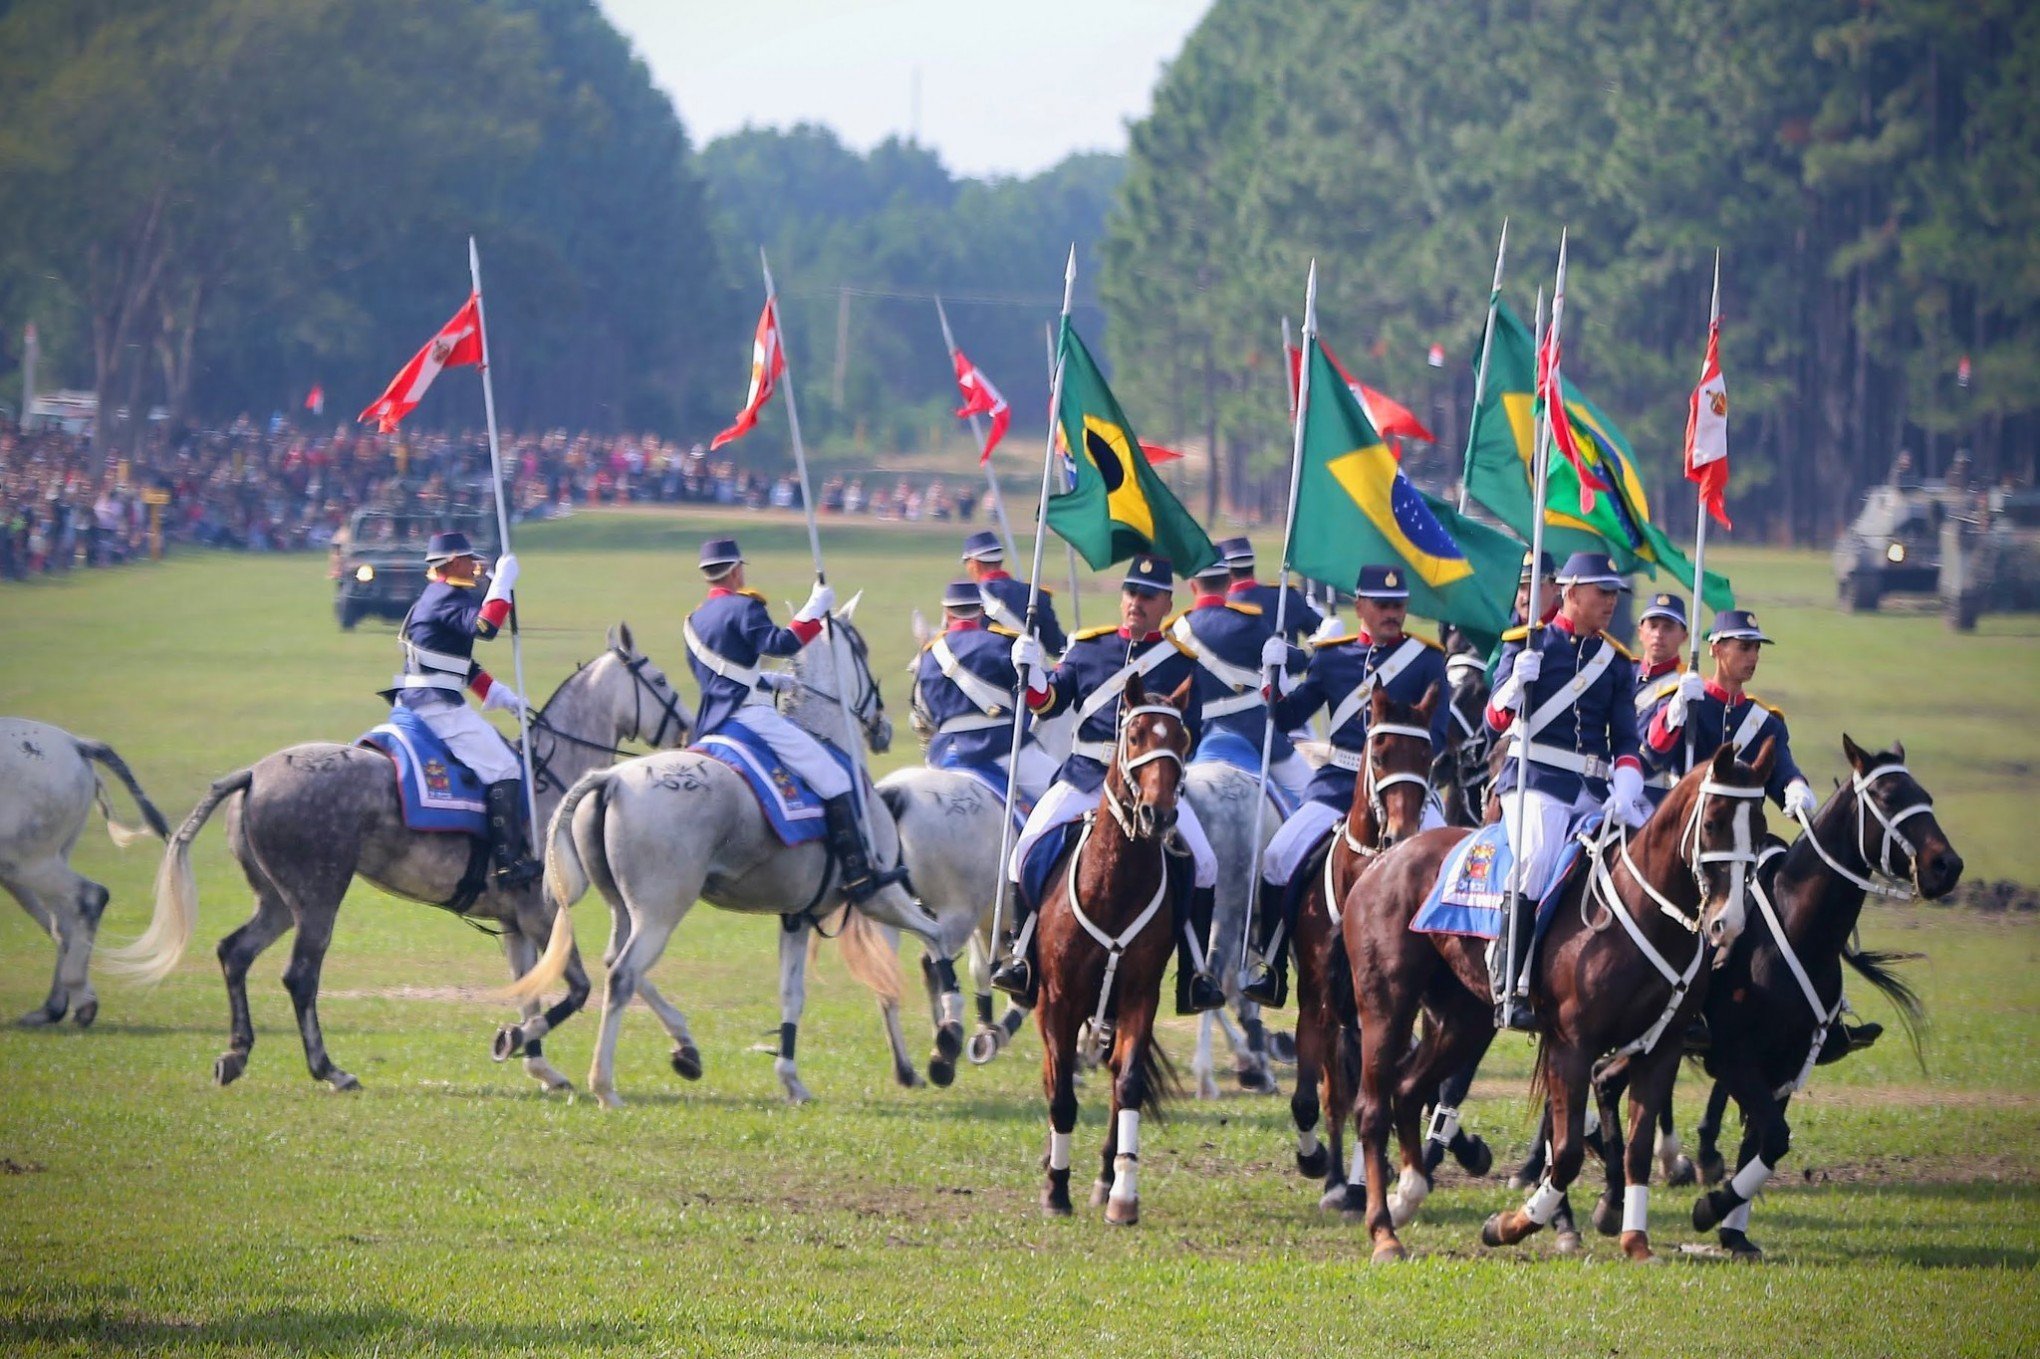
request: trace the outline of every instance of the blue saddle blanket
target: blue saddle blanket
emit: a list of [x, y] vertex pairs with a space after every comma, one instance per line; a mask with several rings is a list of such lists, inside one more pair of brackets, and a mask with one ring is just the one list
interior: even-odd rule
[[[1260, 749], [1237, 732], [1212, 727], [1203, 737], [1193, 755], [1192, 763], [1219, 763], [1229, 765], [1257, 778], [1260, 773]], [[1267, 792], [1276, 812], [1285, 820], [1298, 809], [1298, 801], [1271, 777], [1267, 784]]]
[[1073, 849], [1085, 823], [1080, 819], [1064, 823], [1046, 832], [1035, 843], [1021, 864], [1019, 889], [1022, 900], [1029, 910], [1038, 910], [1066, 851]]
[[[1508, 885], [1514, 859], [1503, 823], [1494, 823], [1463, 839], [1448, 855], [1411, 928], [1414, 932], [1463, 935], [1487, 939], [1497, 938], [1505, 926]], [[1538, 899], [1534, 937], [1540, 938], [1558, 900], [1585, 853], [1580, 836], [1599, 828], [1600, 814], [1595, 812], [1572, 825], [1548, 883], [1530, 885]]]
[[[952, 748], [935, 767], [968, 775], [979, 783], [999, 802], [1004, 802], [1007, 786], [1007, 777], [994, 763], [970, 761], [959, 757]], [[1023, 828], [1035, 805], [1016, 786], [1013, 802], [1008, 811], [1017, 829]]]
[[405, 825], [416, 832], [488, 835], [484, 789], [476, 776], [455, 758], [442, 740], [409, 707], [393, 706], [388, 719], [362, 735], [355, 744], [379, 750], [392, 760]]
[[[763, 739], [743, 726], [740, 719], [731, 719], [711, 735], [702, 738], [689, 750], [710, 756], [740, 774], [756, 798], [771, 827], [783, 844], [793, 846], [825, 838], [825, 817], [822, 798], [779, 759]], [[822, 746], [848, 774], [852, 769], [850, 758], [834, 746], [823, 741]]]

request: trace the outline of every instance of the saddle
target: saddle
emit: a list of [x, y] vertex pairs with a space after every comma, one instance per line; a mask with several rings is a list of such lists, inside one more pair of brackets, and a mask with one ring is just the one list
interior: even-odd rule
[[478, 778], [454, 756], [449, 747], [409, 707], [393, 706], [387, 719], [359, 737], [354, 744], [378, 750], [392, 761], [404, 822], [410, 830], [426, 833], [458, 833], [487, 838], [488, 830], [484, 789]]
[[[707, 755], [737, 772], [750, 790], [780, 843], [790, 847], [825, 839], [826, 827], [822, 798], [787, 766], [760, 737], [743, 726], [740, 718], [726, 722], [720, 729], [689, 747], [689, 752]], [[850, 758], [830, 743], [822, 742], [823, 747], [848, 774], [853, 768]]]

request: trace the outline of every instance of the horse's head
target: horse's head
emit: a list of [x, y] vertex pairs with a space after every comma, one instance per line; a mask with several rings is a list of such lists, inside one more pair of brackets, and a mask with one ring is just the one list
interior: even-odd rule
[[[878, 681], [874, 678], [866, 642], [851, 620], [861, 599], [861, 591], [835, 613], [825, 634], [827, 647], [806, 647], [793, 658], [794, 686], [781, 688], [777, 699], [782, 712], [799, 721], [799, 712], [818, 699], [834, 708], [839, 693], [846, 694], [849, 710], [873, 753], [883, 753], [890, 748], [893, 731]], [[801, 724], [832, 740], [840, 736], [840, 718], [830, 714], [826, 719], [812, 716]]]
[[[636, 648], [629, 624], [620, 622], [608, 632], [606, 652], [580, 668], [569, 683], [576, 692], [577, 713], [560, 717], [549, 702], [546, 713], [569, 734], [593, 740], [605, 736], [611, 745], [637, 739], [655, 748], [674, 748], [688, 743], [692, 728], [678, 693], [665, 673]], [[567, 694], [569, 685], [563, 685], [557, 699]]]
[[1851, 788], [1856, 808], [1852, 843], [1865, 868], [1900, 882], [1909, 879], [1921, 895], [1936, 900], [1954, 889], [1963, 871], [1963, 859], [1953, 848], [1933, 812], [1933, 799], [1906, 768], [1902, 741], [1886, 752], [1866, 753], [1845, 732], [1842, 747], [1852, 769]]
[[[1700, 930], [1708, 944], [1724, 951], [1740, 934], [1746, 922], [1747, 890], [1767, 828], [1764, 811], [1765, 790], [1775, 761], [1775, 742], [1767, 738], [1751, 762], [1740, 761], [1732, 744], [1724, 744], [1710, 761], [1690, 772], [1658, 812], [1658, 818], [1684, 817], [1679, 849], [1698, 889]], [[1719, 952], [1716, 965], [1727, 955]]]
[[1373, 848], [1386, 849], [1420, 830], [1425, 806], [1430, 793], [1429, 771], [1432, 763], [1431, 716], [1443, 697], [1434, 683], [1416, 704], [1399, 703], [1379, 687], [1371, 694], [1361, 798], [1356, 798], [1353, 813], [1357, 818], [1364, 808], [1372, 820]]
[[1177, 803], [1190, 745], [1185, 715], [1195, 678], [1187, 678], [1164, 701], [1150, 698], [1138, 674], [1128, 676], [1122, 697], [1115, 754], [1107, 779], [1107, 803], [1128, 838], [1157, 838], [1172, 829], [1177, 817]]

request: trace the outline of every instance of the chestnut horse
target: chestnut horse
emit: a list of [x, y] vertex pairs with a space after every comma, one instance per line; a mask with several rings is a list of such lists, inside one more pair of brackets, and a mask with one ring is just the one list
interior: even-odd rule
[[[1594, 1060], [1618, 1049], [1633, 1054], [1628, 1164], [1637, 1185], [1625, 1198], [1623, 1248], [1633, 1258], [1649, 1258], [1645, 1218], [1651, 1133], [1676, 1071], [1678, 1036], [1701, 1000], [1707, 950], [1726, 948], [1742, 930], [1745, 887], [1764, 828], [1762, 800], [1774, 753], [1767, 741], [1752, 764], [1740, 763], [1729, 746], [1681, 780], [1640, 831], [1597, 836], [1587, 867], [1564, 891], [1532, 962], [1531, 991], [1544, 1025], [1532, 1090], [1549, 1092], [1556, 1134], [1550, 1168], [1522, 1210], [1490, 1217], [1481, 1234], [1485, 1245], [1513, 1244], [1552, 1221], [1583, 1162], [1583, 1100]], [[1409, 928], [1451, 850], [1468, 832], [1450, 829], [1424, 833], [1390, 851], [1347, 895], [1344, 934], [1362, 1032], [1359, 1133], [1368, 1155], [1368, 1224], [1377, 1261], [1404, 1257], [1395, 1227], [1411, 1219], [1428, 1190], [1421, 1128], [1422, 1098], [1445, 1074], [1477, 1064], [1496, 1033], [1486, 944], [1463, 936], [1417, 934]], [[1387, 1192], [1386, 1139], [1393, 1119], [1404, 1164], [1395, 1194]], [[1422, 1041], [1412, 1053], [1410, 1039], [1420, 1009], [1426, 1020]]]
[[1158, 1111], [1174, 1080], [1165, 1056], [1152, 1040], [1161, 982], [1173, 949], [1173, 915], [1164, 841], [1172, 830], [1191, 742], [1184, 716], [1193, 685], [1188, 679], [1163, 702], [1150, 701], [1138, 674], [1126, 680], [1113, 753], [1097, 808], [1087, 814], [1075, 846], [1058, 862], [1038, 911], [1039, 1004], [1035, 1013], [1044, 1047], [1043, 1078], [1051, 1124], [1042, 1207], [1048, 1214], [1069, 1215], [1070, 1141], [1078, 1110], [1074, 1088], [1080, 1028], [1090, 1020], [1093, 1042], [1110, 1045], [1111, 1116], [1092, 1202], [1105, 1204], [1107, 1222], [1130, 1226], [1138, 1221], [1137, 1173], [1141, 1111]]

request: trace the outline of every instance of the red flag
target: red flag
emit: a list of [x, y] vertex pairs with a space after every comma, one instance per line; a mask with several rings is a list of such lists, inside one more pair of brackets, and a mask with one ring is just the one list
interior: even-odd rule
[[1592, 513], [1597, 505], [1596, 491], [1611, 491], [1609, 483], [1588, 461], [1573, 427], [1563, 397], [1563, 380], [1560, 368], [1562, 347], [1556, 333], [1547, 333], [1539, 360], [1538, 397], [1549, 408], [1553, 443], [1575, 471], [1580, 485], [1579, 501], [1582, 513]]
[[1140, 448], [1151, 464], [1159, 464], [1182, 459], [1185, 455], [1181, 452], [1141, 439]]
[[325, 398], [322, 384], [314, 383], [310, 389], [304, 403], [304, 408], [316, 416], [323, 415]]
[[709, 445], [712, 450], [743, 436], [754, 427], [760, 412], [775, 390], [776, 382], [785, 372], [785, 361], [776, 314], [776, 299], [768, 298], [758, 322], [754, 339], [751, 378], [745, 406], [737, 415], [733, 424], [715, 436]]
[[981, 453], [981, 465], [988, 461], [994, 448], [1010, 428], [1011, 416], [1009, 404], [984, 373], [959, 349], [953, 353], [957, 381], [964, 403], [956, 412], [957, 418], [966, 419], [976, 415], [988, 415], [992, 421]]
[[1718, 355], [1719, 321], [1711, 322], [1702, 375], [1690, 399], [1685, 444], [1685, 475], [1698, 486], [1702, 505], [1723, 528], [1733, 527], [1725, 509], [1725, 493], [1729, 472], [1726, 426], [1728, 403]]
[[466, 303], [392, 380], [382, 395], [357, 417], [359, 423], [374, 420], [380, 433], [391, 433], [416, 407], [443, 368], [481, 364], [483, 352], [478, 294], [471, 294]]
[[[1399, 436], [1435, 443], [1435, 436], [1405, 407], [1384, 393], [1356, 380], [1320, 338], [1320, 347], [1347, 384], [1378, 433], [1384, 436]], [[1300, 349], [1291, 346], [1287, 351], [1292, 414], [1295, 406], [1302, 354]]]

